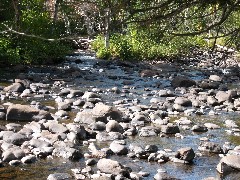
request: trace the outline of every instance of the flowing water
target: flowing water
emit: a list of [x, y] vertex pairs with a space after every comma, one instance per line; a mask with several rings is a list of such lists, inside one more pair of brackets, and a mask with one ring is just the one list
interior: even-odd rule
[[[186, 130], [180, 129], [181, 134], [185, 137], [183, 139], [172, 136], [162, 137], [158, 136], [150, 137], [142, 137], [136, 136], [126, 138], [127, 146], [131, 143], [144, 147], [147, 145], [153, 144], [158, 146], [159, 150], [167, 149], [171, 149], [173, 152], [183, 147], [192, 147], [194, 151], [197, 155], [192, 164], [182, 164], [170, 162], [164, 163], [149, 162], [146, 160], [132, 159], [126, 156], [111, 156], [111, 159], [116, 159], [124, 165], [131, 167], [133, 171], [145, 171], [151, 174], [143, 179], [152, 179], [157, 172], [157, 169], [162, 169], [166, 170], [168, 174], [184, 180], [198, 180], [208, 177], [214, 177], [217, 179], [224, 179], [229, 180], [236, 179], [240, 179], [240, 173], [234, 173], [225, 177], [221, 177], [216, 170], [216, 166], [221, 158], [216, 154], [203, 154], [198, 151], [198, 147], [201, 137], [208, 137], [210, 141], [218, 143], [222, 145], [226, 142], [231, 142], [233, 146], [240, 145], [240, 136], [232, 136], [226, 133], [224, 125], [224, 121], [228, 119], [235, 120], [240, 126], [240, 121], [239, 114], [234, 112], [230, 113], [221, 112], [221, 115], [211, 116], [191, 116], [189, 117], [193, 122], [202, 124], [206, 122], [210, 122], [215, 123], [221, 126], [221, 129], [211, 130], [205, 133], [194, 133], [190, 130]], [[85, 91], [94, 87], [99, 88], [103, 90], [102, 96], [104, 101], [110, 104], [114, 101], [122, 99], [126, 99], [134, 101], [134, 99], [138, 99], [142, 105], [149, 105], [149, 101], [154, 95], [150, 93], [146, 96], [142, 95], [147, 92], [143, 88], [150, 87], [151, 91], [158, 90], [158, 87], [152, 85], [160, 82], [163, 88], [168, 88], [170, 85], [170, 80], [162, 78], [145, 78], [139, 77], [137, 71], [133, 71], [129, 73], [125, 71], [119, 66], [98, 67], [95, 57], [88, 55], [83, 56], [76, 56], [68, 57], [69, 61], [64, 64], [63, 68], [67, 68], [70, 66], [77, 66], [81, 71], [90, 72], [91, 78], [94, 77], [96, 80], [76, 79], [68, 84], [71, 88], [81, 89]], [[21, 165], [18, 167], [11, 167], [7, 165], [4, 167], [0, 168], [0, 179], [14, 179], [19, 180], [34, 179], [38, 180], [47, 178], [49, 174], [57, 172], [66, 172], [71, 173], [71, 169], [85, 167], [84, 158], [78, 161], [72, 161], [60, 158], [54, 158], [52, 159], [42, 159], [31, 165]], [[134, 88], [128, 90], [131, 92], [124, 95], [126, 96], [120, 96], [117, 94], [109, 93], [107, 89], [114, 87], [122, 88], [122, 84], [124, 80], [134, 81]], [[184, 72], [193, 79], [199, 81], [205, 78], [201, 71], [188, 69]], [[41, 103], [50, 106], [55, 106], [55, 102], [49, 94], [49, 97], [45, 99], [40, 99]], [[72, 122], [77, 111], [73, 111], [68, 120], [62, 120], [63, 123]], [[109, 142], [96, 142], [99, 147], [109, 147]], [[20, 102], [21, 104], [28, 103], [33, 99], [24, 102], [20, 99], [15, 99], [11, 102]], [[73, 63], [73, 60], [80, 58], [83, 63], [77, 64]], [[2, 79], [1, 86], [7, 86], [9, 81]], [[170, 116], [170, 120], [179, 119], [183, 115], [179, 115], [177, 116]], [[87, 152], [87, 147], [82, 146], [81, 148], [83, 152]], [[236, 89], [236, 84], [229, 84], [229, 85]], [[1, 121], [2, 126], [6, 124], [6, 121]]]

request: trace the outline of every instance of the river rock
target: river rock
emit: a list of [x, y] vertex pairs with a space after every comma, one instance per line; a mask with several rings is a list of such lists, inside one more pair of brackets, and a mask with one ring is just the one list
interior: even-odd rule
[[10, 166], [19, 166], [22, 162], [19, 160], [11, 160], [9, 163]]
[[21, 161], [22, 163], [27, 164], [33, 163], [37, 161], [37, 159], [35, 155], [30, 155], [32, 154], [28, 155], [22, 158]]
[[29, 143], [32, 147], [37, 148], [49, 147], [52, 146], [51, 143], [48, 142], [40, 139], [31, 139]]
[[222, 81], [222, 77], [221, 77], [217, 75], [210, 75], [209, 80], [214, 81], [221, 82]]
[[192, 104], [192, 102], [188, 99], [184, 97], [177, 97], [174, 102], [176, 104], [178, 104], [182, 106], [191, 106]]
[[207, 127], [199, 125], [195, 125], [190, 129], [194, 132], [207, 132], [208, 131]]
[[93, 109], [92, 112], [93, 117], [97, 120], [95, 121], [101, 121], [107, 123], [108, 121], [108, 119], [117, 120], [115, 121], [121, 122], [122, 120], [122, 115], [120, 111], [115, 108], [116, 107], [106, 105], [102, 103], [97, 103]]
[[42, 123], [36, 122], [32, 121], [34, 122], [29, 122], [29, 123], [24, 125], [24, 129], [25, 128], [29, 129], [36, 133], [39, 132], [40, 132], [44, 129], [45, 129], [44, 125]]
[[55, 174], [50, 174], [47, 178], [47, 180], [71, 180], [72, 178], [70, 174], [66, 173], [53, 173]]
[[60, 124], [57, 122], [49, 122], [48, 128], [50, 132], [58, 134], [65, 133], [69, 132], [69, 131], [66, 126], [62, 125], [64, 124]]
[[204, 126], [205, 126], [209, 129], [219, 129], [221, 127], [219, 125], [212, 123], [205, 123]]
[[22, 93], [25, 89], [24, 85], [21, 83], [13, 83], [13, 84], [4, 88], [4, 91], [9, 92], [18, 92]]
[[5, 162], [9, 162], [13, 160], [19, 160], [25, 156], [25, 154], [23, 150], [21, 148], [17, 147], [14, 147], [10, 148], [6, 150], [2, 153], [2, 160]]
[[205, 141], [206, 142], [201, 142], [198, 148], [199, 150], [204, 152], [215, 153], [219, 154], [223, 152], [223, 151], [220, 145], [213, 142], [209, 142]]
[[144, 137], [156, 136], [160, 133], [160, 129], [156, 127], [150, 126], [145, 126], [147, 127], [142, 127], [139, 131], [139, 136]]
[[148, 145], [145, 147], [145, 151], [149, 153], [154, 153], [158, 151], [158, 149], [157, 145]]
[[4, 112], [0, 112], [0, 120], [5, 120], [6, 118], [6, 113]]
[[117, 121], [113, 120], [109, 120], [109, 121], [106, 125], [106, 131], [109, 132], [116, 132], [123, 133], [123, 128]]
[[58, 147], [53, 150], [52, 155], [55, 156], [64, 158], [74, 160], [78, 160], [83, 157], [83, 155], [78, 149], [71, 147], [66, 146], [64, 147]]
[[74, 117], [74, 122], [79, 123], [87, 124], [91, 124], [96, 122], [96, 120], [93, 116], [93, 114], [91, 110], [84, 110], [79, 112], [78, 112], [75, 118]]
[[117, 132], [108, 132], [110, 133], [104, 132], [98, 132], [97, 136], [96, 134], [96, 139], [100, 141], [104, 141], [119, 140], [127, 138], [121, 133]]
[[159, 126], [161, 127], [161, 132], [167, 134], [173, 134], [180, 133], [179, 127], [178, 126], [171, 123], [166, 124], [168, 125], [163, 125]]
[[28, 137], [24, 135], [19, 133], [15, 133], [11, 131], [6, 131], [4, 132], [3, 133], [3, 137], [2, 135], [3, 139], [2, 137], [3, 141], [4, 141], [8, 143], [10, 143], [16, 145], [21, 145], [24, 141], [28, 140]]
[[21, 129], [21, 125], [16, 123], [9, 123], [5, 125], [8, 131], [12, 131], [16, 132], [20, 130]]
[[190, 87], [196, 85], [196, 82], [193, 80], [187, 77], [183, 76], [179, 76], [175, 77], [172, 81], [171, 84], [174, 88], [181, 87]]
[[195, 155], [195, 154], [192, 148], [188, 147], [184, 148], [182, 148], [178, 150], [175, 156], [177, 158], [181, 160], [188, 161], [192, 161], [194, 159]]
[[230, 173], [234, 171], [235, 170], [240, 171], [240, 156], [238, 155], [227, 155], [222, 158], [217, 166], [217, 171], [222, 174], [225, 175], [228, 173]]
[[113, 152], [114, 153], [118, 155], [125, 155], [129, 152], [128, 151], [127, 147], [123, 144], [122, 144], [117, 141], [113, 141], [110, 145], [110, 148]]
[[106, 124], [104, 122], [98, 121], [99, 122], [95, 122], [89, 125], [89, 127], [93, 130], [100, 131], [104, 131], [106, 128]]
[[8, 107], [6, 116], [6, 120], [11, 120], [28, 121], [36, 120], [47, 119], [52, 119], [52, 117], [50, 113], [46, 111], [36, 109], [28, 105], [14, 104], [13, 104]]
[[82, 97], [82, 98], [87, 100], [88, 102], [88, 99], [93, 98], [101, 98], [100, 95], [96, 94], [98, 93], [90, 92], [86, 91]]
[[102, 158], [104, 159], [100, 159], [97, 164], [97, 168], [102, 172], [110, 174], [117, 175], [121, 174], [125, 177], [129, 177], [129, 171], [128, 171], [118, 162], [110, 159]]
[[154, 175], [154, 179], [157, 180], [179, 180], [179, 179], [169, 175], [166, 173], [162, 172], [158, 172], [158, 173]]
[[238, 128], [238, 126], [235, 121], [231, 120], [226, 120], [225, 123], [226, 127], [233, 128]]

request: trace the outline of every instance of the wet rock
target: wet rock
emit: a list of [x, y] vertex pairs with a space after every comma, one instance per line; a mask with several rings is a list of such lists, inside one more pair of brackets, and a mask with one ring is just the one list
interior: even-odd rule
[[178, 76], [176, 77], [172, 80], [171, 84], [174, 88], [179, 87], [190, 87], [196, 85], [196, 82], [194, 80], [190, 79], [187, 77], [182, 76]]
[[142, 127], [139, 131], [139, 136], [144, 137], [156, 136], [160, 133], [160, 129], [156, 127], [150, 126], [145, 126], [147, 127]]
[[78, 149], [71, 147], [66, 146], [64, 147], [58, 147], [53, 150], [52, 155], [55, 156], [64, 158], [72, 160], [78, 160], [83, 157], [83, 155]]
[[0, 120], [5, 120], [6, 118], [6, 113], [4, 112], [0, 112]]
[[21, 83], [13, 83], [13, 84], [4, 88], [4, 91], [9, 92], [18, 92], [22, 93], [25, 89], [24, 85]]
[[78, 141], [81, 140], [85, 140], [87, 136], [87, 132], [84, 127], [84, 126], [78, 124], [70, 123], [68, 124], [66, 124], [66, 126], [70, 132], [70, 133], [74, 133], [76, 137], [75, 141], [76, 140]]
[[109, 121], [106, 125], [106, 131], [109, 132], [116, 132], [123, 133], [123, 128], [117, 121], [113, 120], [109, 120]]
[[35, 120], [48, 119], [52, 119], [52, 117], [50, 113], [46, 111], [36, 109], [30, 106], [26, 105], [17, 104], [13, 104], [8, 107], [6, 116], [6, 120], [12, 120], [29, 121]]
[[86, 91], [82, 97], [82, 98], [87, 100], [88, 102], [88, 99], [93, 98], [100, 98], [100, 95], [96, 94], [98, 93], [90, 92]]
[[56, 112], [55, 115], [61, 117], [68, 117], [69, 116], [67, 111], [61, 110], [60, 110]]
[[165, 90], [160, 90], [158, 91], [158, 95], [161, 97], [169, 97], [174, 96], [174, 92], [170, 90], [165, 89], [167, 90], [163, 89]]
[[53, 173], [55, 174], [50, 174], [47, 178], [47, 180], [71, 180], [72, 178], [70, 174], [66, 173]]
[[177, 97], [174, 102], [176, 104], [178, 104], [182, 106], [191, 106], [192, 104], [192, 102], [188, 99], [184, 97]]
[[88, 166], [92, 166], [98, 163], [97, 162], [95, 159], [89, 159], [87, 160], [86, 160], [85, 164]]
[[129, 173], [119, 162], [109, 159], [108, 159], [102, 158], [104, 159], [100, 159], [97, 164], [97, 168], [102, 172], [111, 174], [115, 175], [119, 175], [120, 174], [124, 176], [125, 177], [129, 177]]
[[94, 118], [97, 120], [95, 121], [101, 121], [107, 123], [108, 121], [108, 119], [117, 120], [115, 121], [121, 122], [122, 118], [122, 115], [120, 111], [115, 108], [116, 107], [106, 105], [102, 103], [97, 103], [93, 109], [92, 113]]
[[238, 126], [235, 121], [231, 120], [226, 120], [225, 123], [226, 127], [233, 128], [238, 128]]
[[212, 105], [210, 106], [215, 106], [219, 105], [219, 104], [218, 100], [214, 97], [212, 96], [208, 96], [207, 99], [207, 104]]
[[154, 175], [154, 179], [157, 180], [179, 180], [179, 179], [169, 175], [166, 173], [162, 172], [158, 172], [158, 173]]
[[198, 148], [199, 150], [204, 152], [215, 153], [219, 154], [223, 152], [221, 147], [220, 145], [213, 142], [201, 142]]
[[100, 121], [93, 123], [88, 126], [93, 130], [100, 131], [104, 131], [106, 128], [106, 124], [103, 122]]
[[222, 158], [217, 166], [217, 171], [222, 174], [225, 175], [232, 172], [236, 171], [240, 171], [240, 156], [236, 155], [228, 155]]
[[145, 69], [147, 70], [142, 70], [140, 73], [140, 77], [152, 77], [156, 75], [159, 75], [159, 72], [155, 70], [150, 69], [152, 70]]
[[70, 90], [70, 97], [80, 97], [84, 95], [84, 92], [81, 90]]
[[129, 152], [128, 151], [127, 147], [123, 144], [120, 144], [122, 143], [118, 141], [114, 141], [110, 144], [110, 148], [113, 152], [114, 153], [118, 155], [125, 155]]
[[2, 137], [3, 141], [4, 141], [8, 143], [10, 143], [16, 145], [21, 145], [24, 141], [28, 140], [27, 136], [23, 135], [19, 133], [15, 133], [11, 131], [4, 131], [6, 132], [1, 132], [3, 133], [2, 135], [3, 139]]
[[10, 166], [18, 166], [23, 163], [19, 160], [11, 160], [9, 163]]
[[32, 130], [32, 132], [36, 132], [34, 133], [40, 132], [45, 128], [42, 123], [36, 122], [32, 121], [34, 122], [30, 122], [30, 123], [24, 125], [24, 129], [25, 128]]
[[29, 143], [32, 147], [37, 148], [49, 147], [52, 146], [51, 143], [48, 142], [40, 139], [31, 139]]
[[171, 123], [166, 124], [168, 125], [163, 125], [159, 126], [161, 127], [161, 132], [167, 134], [173, 134], [180, 133], [179, 127], [178, 126]]
[[175, 156], [177, 158], [181, 160], [188, 161], [192, 161], [194, 159], [195, 155], [195, 154], [192, 148], [188, 147], [184, 148], [182, 148], [178, 150]]
[[148, 145], [145, 147], [145, 151], [149, 153], [154, 153], [158, 151], [158, 147], [155, 145]]
[[219, 129], [220, 127], [220, 126], [213, 123], [205, 123], [204, 126], [205, 126], [209, 129]]
[[24, 157], [21, 159], [21, 161], [22, 163], [27, 164], [33, 163], [37, 161], [37, 159], [35, 155], [28, 155]]
[[208, 128], [204, 126], [199, 125], [195, 125], [190, 129], [194, 132], [207, 132], [208, 130]]
[[58, 95], [61, 96], [68, 96], [66, 95], [70, 94], [70, 89], [66, 88], [65, 88], [61, 90]]
[[16, 123], [10, 123], [6, 124], [6, 127], [8, 131], [12, 131], [16, 132], [20, 130], [21, 129], [21, 125]]
[[13, 160], [19, 160], [25, 156], [25, 154], [23, 150], [18, 147], [13, 147], [11, 148], [10, 148], [6, 150], [2, 153], [2, 161], [7, 162], [9, 162]]
[[136, 128], [134, 127], [130, 127], [130, 128], [126, 130], [123, 134], [123, 135], [128, 136], [132, 136], [137, 135], [138, 132]]
[[76, 118], [75, 116], [74, 122], [79, 123], [87, 124], [91, 124], [96, 122], [96, 120], [93, 116], [93, 115], [92, 111], [88, 110], [84, 110], [82, 111], [77, 113]]
[[84, 100], [80, 99], [79, 99], [73, 102], [74, 107], [75, 106], [84, 106], [85, 102]]
[[60, 124], [56, 122], [50, 122], [48, 126], [48, 128], [50, 132], [58, 134], [65, 133], [69, 132], [69, 131], [66, 126], [65, 126], [62, 124]]
[[217, 75], [210, 75], [209, 80], [214, 81], [221, 82], [222, 81], [222, 77], [221, 77]]
[[65, 110], [66, 111], [71, 110], [71, 104], [67, 102], [59, 102], [58, 105], [58, 110]]
[[100, 132], [96, 135], [96, 139], [100, 141], [105, 141], [118, 140], [125, 139], [125, 137], [122, 133], [116, 132], [108, 132], [110, 133], [104, 132]]

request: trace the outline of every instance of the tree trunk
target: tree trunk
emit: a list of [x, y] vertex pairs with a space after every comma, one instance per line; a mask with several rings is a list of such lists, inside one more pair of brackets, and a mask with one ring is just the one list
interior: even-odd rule
[[110, 31], [109, 33], [110, 29], [109, 27], [110, 25], [110, 10], [108, 7], [105, 11], [105, 48], [108, 49], [109, 49], [110, 45], [110, 41], [109, 43], [110, 37]]
[[21, 9], [20, 5], [19, 0], [12, 0], [13, 6], [15, 13], [15, 28], [18, 32], [20, 28], [20, 21], [21, 13]]

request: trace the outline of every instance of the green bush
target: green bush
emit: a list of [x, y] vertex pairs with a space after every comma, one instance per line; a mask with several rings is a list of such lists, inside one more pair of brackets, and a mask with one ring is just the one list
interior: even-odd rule
[[16, 64], [20, 62], [20, 56], [19, 51], [20, 53], [20, 48], [14, 48], [13, 44], [12, 43], [9, 39], [5, 38], [0, 38], [0, 61], [5, 63], [4, 64], [6, 65], [6, 63], [9, 64]]
[[184, 37], [173, 37], [167, 36], [162, 38], [158, 40], [154, 37], [148, 37], [147, 32], [143, 32], [138, 33], [137, 31], [133, 30], [131, 33], [123, 35], [121, 34], [115, 34], [111, 36], [110, 41], [110, 46], [108, 50], [105, 49], [104, 44], [104, 38], [99, 35], [93, 43], [93, 48], [97, 53], [97, 58], [109, 59], [109, 56], [113, 57], [117, 57], [123, 60], [146, 60], [157, 59], [163, 57], [169, 57], [176, 56], [180, 54], [187, 54], [192, 47], [198, 47], [203, 48], [207, 46], [207, 42], [203, 38], [202, 36]]

